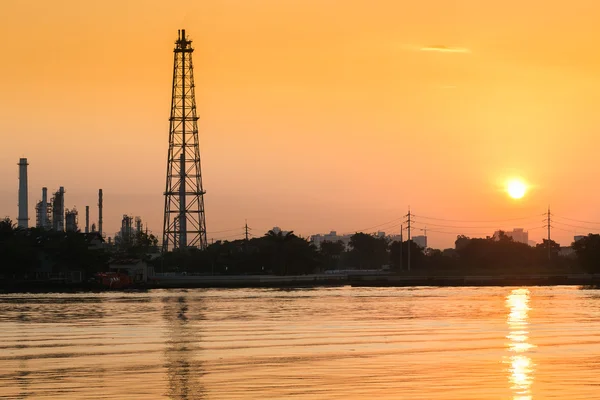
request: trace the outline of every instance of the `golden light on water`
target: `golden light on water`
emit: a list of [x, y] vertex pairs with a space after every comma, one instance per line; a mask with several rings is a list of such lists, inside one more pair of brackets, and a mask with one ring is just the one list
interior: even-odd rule
[[508, 378], [513, 395], [513, 400], [532, 400], [531, 387], [533, 380], [533, 369], [534, 365], [531, 359], [526, 353], [535, 346], [528, 342], [529, 338], [528, 325], [529, 298], [530, 294], [528, 289], [515, 289], [506, 297], [506, 305], [509, 310], [507, 321], [509, 330], [507, 347], [510, 354], [507, 358], [506, 362], [510, 364], [508, 371]]

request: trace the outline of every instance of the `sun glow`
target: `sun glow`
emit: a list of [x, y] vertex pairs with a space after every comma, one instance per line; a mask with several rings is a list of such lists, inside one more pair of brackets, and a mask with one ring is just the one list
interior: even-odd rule
[[514, 199], [521, 199], [525, 195], [527, 191], [527, 187], [526, 183], [522, 180], [518, 179], [512, 179], [507, 182], [506, 189], [509, 196]]

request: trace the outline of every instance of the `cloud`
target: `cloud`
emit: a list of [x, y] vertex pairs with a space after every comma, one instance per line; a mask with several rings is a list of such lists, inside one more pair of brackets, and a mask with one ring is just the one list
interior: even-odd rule
[[425, 52], [429, 52], [450, 53], [471, 53], [471, 50], [467, 48], [457, 47], [452, 47], [446, 46], [436, 45], [434, 46], [428, 46], [422, 47], [418, 50]]

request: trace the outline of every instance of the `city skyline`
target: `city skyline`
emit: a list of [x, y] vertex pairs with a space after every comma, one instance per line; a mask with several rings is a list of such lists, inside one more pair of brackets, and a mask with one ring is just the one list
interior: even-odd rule
[[[292, 4], [270, 1], [251, 1], [232, 7], [226, 2], [201, 5], [184, 1], [188, 13], [183, 17], [166, 2], [107, 2], [91, 5], [68, 1], [59, 9], [43, 2], [7, 5], [0, 49], [11, 61], [0, 65], [0, 129], [6, 150], [0, 154], [0, 213], [17, 220], [18, 159], [25, 156], [29, 162], [29, 223], [44, 186], [51, 192], [62, 186], [66, 189], [65, 207], [91, 208], [91, 220], [96, 222], [97, 188], [104, 188], [104, 230], [110, 235], [118, 230], [122, 214], [140, 215], [155, 234], [161, 235], [172, 60], [173, 34], [184, 26], [195, 45], [195, 70], [208, 234], [243, 226], [245, 220], [259, 231], [279, 226], [305, 236], [330, 231], [349, 232], [400, 218], [411, 204], [416, 215], [465, 221], [505, 220], [531, 216], [532, 227], [543, 226], [542, 216], [548, 204], [559, 215], [581, 221], [600, 221], [600, 193], [588, 184], [598, 178], [593, 166], [600, 122], [595, 110], [598, 100], [600, 58], [592, 52], [594, 20], [600, 5], [578, 0], [566, 6], [538, 2], [491, 5], [466, 0], [450, 6], [431, 2], [411, 4], [356, 2], [341, 9], [335, 2], [307, 2]], [[504, 192], [504, 183], [517, 175], [529, 183], [530, 190], [521, 200], [511, 199]], [[589, 233], [564, 224], [552, 236], [564, 246], [576, 235]], [[452, 247], [455, 236], [437, 233], [430, 224], [429, 241], [433, 247]], [[538, 227], [529, 237], [539, 242], [547, 233]], [[599, 225], [571, 222], [573, 226], [589, 225], [592, 233]], [[520, 225], [509, 223], [492, 229], [511, 229]]]

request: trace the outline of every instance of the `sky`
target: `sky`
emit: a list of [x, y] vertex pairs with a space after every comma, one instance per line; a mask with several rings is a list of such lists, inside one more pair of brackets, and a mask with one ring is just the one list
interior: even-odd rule
[[[208, 2], [139, 0], [90, 2], [8, 0], [0, 14], [0, 215], [17, 219], [18, 158], [29, 159], [29, 216], [35, 224], [34, 206], [44, 185], [51, 191], [66, 187], [66, 207], [77, 207], [83, 227], [85, 205], [91, 206], [91, 222], [97, 222], [97, 190], [104, 188], [104, 229], [110, 237], [118, 230], [123, 213], [141, 217], [152, 232], [160, 236], [162, 231], [174, 40], [182, 27], [192, 41], [207, 222], [208, 239], [239, 239], [246, 220], [256, 236], [275, 226], [306, 236], [333, 230], [343, 234], [372, 227], [396, 234], [409, 205], [413, 214], [413, 235], [427, 231], [430, 247], [451, 247], [458, 233], [476, 236], [519, 226], [530, 230], [530, 238], [539, 241], [547, 234], [542, 221], [549, 205], [554, 215], [552, 238], [567, 246], [575, 235], [600, 230], [597, 153], [600, 143], [600, 54], [598, 50], [600, 3], [592, 0], [483, 2], [479, 0], [434, 1], [226, 0]], [[520, 176], [530, 187], [521, 200], [510, 199], [503, 188], [507, 179]]]

